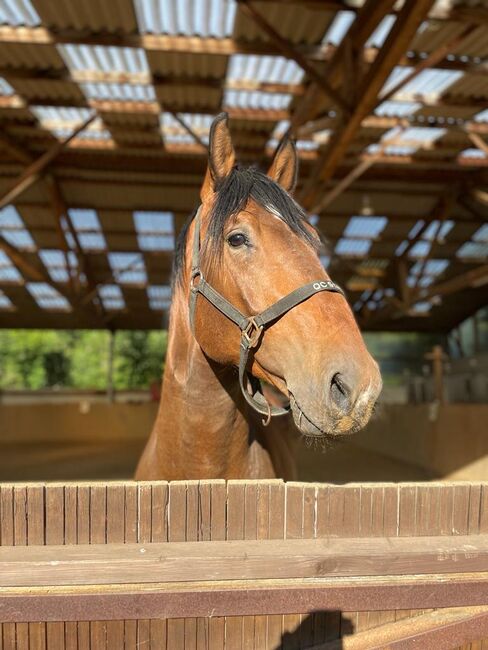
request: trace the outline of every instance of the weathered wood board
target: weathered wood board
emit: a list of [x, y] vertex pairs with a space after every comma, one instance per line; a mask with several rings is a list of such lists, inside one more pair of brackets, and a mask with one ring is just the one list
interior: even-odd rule
[[[112, 560], [110, 579], [114, 593], [125, 585], [115, 586], [117, 569], [129, 571], [131, 553], [153, 543], [170, 544], [174, 580], [191, 578], [192, 561], [203, 589], [194, 583], [193, 602], [203, 604], [212, 592], [207, 581], [219, 578], [218, 556], [212, 563], [210, 541], [236, 540], [231, 546], [215, 545], [224, 560], [221, 570], [235, 580], [235, 560], [246, 555], [242, 540], [287, 540], [261, 548], [250, 542], [247, 560], [252, 569], [247, 578], [251, 580], [274, 571], [267, 597], [279, 600], [279, 577], [297, 576], [313, 582], [307, 588], [314, 589], [314, 553], [328, 547], [340, 564], [322, 568], [322, 575], [353, 575], [365, 556], [370, 556], [371, 578], [349, 585], [356, 607], [327, 610], [327, 603], [312, 613], [297, 602], [297, 615], [289, 608], [266, 610], [283, 614], [160, 619], [154, 618], [97, 621], [69, 620], [70, 616], [47, 622], [28, 622], [4, 623], [1, 627], [0, 650], [88, 650], [149, 648], [153, 650], [203, 649], [222, 650], [308, 648], [409, 617], [428, 613], [432, 608], [378, 611], [378, 605], [365, 612], [358, 594], [375, 594], [380, 576], [386, 571], [391, 589], [408, 579], [409, 561], [429, 572], [429, 562], [440, 562], [428, 539], [444, 537], [445, 568], [456, 563], [456, 552], [463, 572], [472, 572], [477, 585], [470, 593], [479, 593], [480, 580], [486, 580], [486, 541], [488, 533], [488, 484], [474, 483], [377, 484], [336, 486], [327, 484], [285, 483], [277, 481], [198, 481], [167, 483], [0, 484], [0, 573], [0, 600], [6, 589], [18, 589], [17, 595], [25, 595], [26, 584], [51, 584], [41, 561], [51, 558], [41, 546], [82, 545], [89, 562], [95, 557]], [[488, 585], [486, 602], [465, 602], [467, 573], [462, 588], [453, 583], [447, 606], [488, 605]], [[27, 564], [17, 578], [11, 561], [36, 560], [36, 570], [25, 576]], [[57, 585], [68, 582], [76, 567], [68, 564], [57, 575]], [[70, 593], [97, 581], [84, 566], [84, 577]], [[147, 553], [148, 563], [165, 555], [152, 545]], [[436, 576], [418, 576], [412, 584], [424, 580], [427, 588], [438, 581]], [[176, 560], [172, 553], [186, 542], [205, 542], [180, 551]], [[71, 549], [58, 549], [58, 561], [71, 557]], [[325, 542], [300, 544], [296, 541], [328, 538]], [[45, 592], [39, 592], [39, 612], [43, 611]], [[222, 595], [223, 611], [234, 601]], [[293, 552], [300, 558], [299, 568], [293, 567]], [[398, 538], [390, 544], [391, 562], [385, 538]], [[34, 546], [33, 555], [23, 553], [24, 546]], [[411, 599], [404, 603], [413, 608], [416, 601]], [[357, 560], [355, 566], [348, 565], [354, 555]], [[469, 612], [479, 621], [478, 610]], [[249, 599], [242, 611], [249, 611]], [[122, 574], [119, 583], [129, 580]], [[407, 545], [405, 538], [416, 537]], [[132, 545], [120, 550], [119, 544]], [[460, 602], [451, 602], [455, 594]], [[106, 594], [107, 586], [98, 587]]]

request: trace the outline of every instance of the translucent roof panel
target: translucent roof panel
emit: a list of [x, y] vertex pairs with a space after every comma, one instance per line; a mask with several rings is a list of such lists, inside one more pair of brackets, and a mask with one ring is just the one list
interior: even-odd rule
[[422, 108], [422, 104], [415, 102], [403, 102], [385, 101], [376, 108], [374, 112], [377, 116], [392, 117], [406, 117], [412, 115]]
[[461, 71], [430, 68], [422, 71], [414, 78], [403, 86], [393, 98], [398, 99], [412, 95], [417, 95], [434, 100], [440, 96], [452, 85], [462, 77], [464, 73]]
[[288, 120], [282, 120], [278, 122], [277, 122], [273, 131], [273, 138], [278, 139], [280, 138], [286, 133], [290, 126], [290, 121]]
[[[34, 106], [30, 109], [39, 121], [42, 127], [49, 131], [59, 139], [64, 139], [70, 136], [77, 127], [90, 116], [92, 110], [87, 108], [44, 106]], [[92, 139], [95, 140], [107, 140], [111, 139], [111, 134], [105, 127], [101, 119], [97, 117], [86, 129], [77, 134], [76, 138], [84, 140]]]
[[478, 122], [488, 122], [488, 109], [484, 109], [484, 110], [480, 112], [474, 116], [474, 120]]
[[204, 2], [200, 0], [134, 0], [134, 4], [140, 31], [144, 33], [163, 33], [177, 35], [190, 35], [221, 38], [232, 34], [237, 6], [235, 0], [208, 0]]
[[[160, 123], [165, 141], [172, 143], [183, 144], [194, 144], [195, 140], [174, 117], [171, 113], [165, 112], [160, 115]], [[205, 114], [178, 113], [178, 115], [183, 121], [203, 142], [207, 144], [211, 124], [213, 120], [213, 116]]]
[[68, 45], [59, 45], [58, 49], [70, 70], [79, 71], [96, 71], [108, 73], [149, 73], [149, 68], [145, 54], [144, 49], [121, 47], [94, 45], [96, 46], [66, 44]]
[[431, 247], [431, 243], [426, 241], [421, 240], [415, 243], [410, 250], [408, 254], [409, 258], [415, 259], [422, 258], [429, 254]]
[[[53, 281], [63, 283], [69, 281], [69, 275], [64, 252], [60, 250], [52, 249], [39, 250], [39, 255], [50, 276]], [[68, 252], [69, 258], [69, 262], [71, 266], [76, 267], [77, 264], [76, 257], [72, 251]]]
[[452, 229], [454, 225], [454, 221], [450, 220], [446, 220], [441, 223], [437, 220], [433, 220], [428, 226], [424, 232], [422, 236], [423, 239], [430, 241], [434, 240], [434, 237], [438, 241], [442, 241], [448, 234]]
[[102, 301], [102, 305], [106, 310], [111, 311], [123, 310], [126, 306], [121, 289], [118, 285], [103, 285], [98, 287], [98, 293]]
[[473, 235], [472, 237], [473, 241], [482, 242], [488, 243], [488, 224], [483, 224]]
[[42, 309], [51, 311], [70, 311], [71, 307], [67, 299], [63, 296], [51, 286], [46, 283], [40, 282], [30, 282], [25, 285], [27, 289], [38, 305]]
[[106, 250], [106, 244], [105, 240], [96, 211], [89, 209], [69, 209], [68, 212], [72, 224], [78, 235], [80, 246], [85, 250]]
[[0, 281], [5, 282], [18, 284], [22, 282], [23, 278], [18, 270], [4, 251], [0, 249]]
[[392, 15], [386, 15], [382, 20], [366, 42], [365, 47], [371, 47], [380, 48], [383, 44], [391, 30], [396, 20], [396, 16]]
[[345, 237], [356, 237], [369, 238], [373, 239], [379, 236], [385, 227], [388, 221], [387, 217], [381, 216], [353, 216], [348, 223], [344, 232]]
[[463, 258], [467, 259], [471, 258], [475, 259], [484, 260], [488, 257], [488, 243], [483, 241], [474, 242], [472, 241], [463, 244], [458, 250], [456, 254], [458, 258]]
[[357, 256], [363, 256], [367, 254], [371, 246], [371, 241], [365, 240], [361, 240], [342, 238], [337, 242], [335, 249], [335, 253], [339, 255], [356, 257]]
[[39, 16], [29, 0], [3, 0], [0, 3], [0, 24], [5, 24], [15, 26], [27, 26], [31, 27], [40, 25], [41, 21]]
[[156, 212], [138, 211], [133, 213], [134, 221], [138, 237], [138, 242], [141, 250], [154, 251], [173, 251], [175, 246], [174, 229], [174, 221], [173, 214], [168, 212]]
[[4, 292], [0, 290], [0, 310], [2, 310], [9, 311], [14, 309], [14, 306], [8, 297], [4, 293]]
[[156, 98], [154, 89], [152, 85], [132, 84], [104, 83], [83, 83], [79, 85], [88, 99], [102, 101], [129, 101], [140, 102], [155, 101]]
[[386, 81], [383, 87], [379, 96], [383, 96], [390, 92], [397, 84], [401, 82], [413, 71], [413, 67], [403, 66], [395, 66], [390, 75]]
[[224, 104], [229, 107], [235, 108], [252, 109], [283, 110], [288, 108], [293, 95], [286, 93], [268, 93], [260, 91], [247, 91], [226, 89], [224, 96]]
[[460, 157], [467, 158], [482, 160], [486, 159], [488, 157], [486, 153], [483, 151], [477, 148], [470, 148], [463, 150], [459, 155]]
[[322, 40], [323, 43], [329, 43], [336, 46], [340, 44], [345, 35], [349, 29], [355, 18], [355, 13], [352, 11], [345, 10], [337, 12], [337, 13], [325, 35]]
[[35, 250], [35, 244], [23, 221], [14, 206], [8, 205], [0, 211], [0, 234], [13, 246], [21, 250]]
[[423, 275], [433, 276], [437, 276], [442, 274], [446, 270], [449, 265], [449, 260], [443, 259], [434, 259], [428, 260], [425, 263], [420, 260], [415, 263], [410, 270], [411, 275], [418, 275], [422, 271]]
[[113, 272], [115, 280], [123, 284], [146, 284], [147, 278], [143, 257], [141, 253], [122, 252], [108, 252], [109, 263]]
[[11, 85], [7, 82], [4, 78], [0, 77], [0, 95], [3, 96], [9, 96], [14, 94], [15, 92]]
[[430, 302], [419, 302], [415, 304], [414, 304], [411, 311], [415, 313], [422, 314], [426, 314], [431, 311], [432, 306]]
[[237, 54], [231, 56], [227, 74], [227, 81], [232, 82], [243, 80], [257, 82], [296, 84], [300, 83], [304, 74], [303, 70], [296, 62], [280, 56], [256, 55]]
[[152, 285], [147, 287], [147, 293], [149, 301], [150, 307], [153, 310], [161, 310], [168, 309], [171, 303], [171, 287], [167, 285]]

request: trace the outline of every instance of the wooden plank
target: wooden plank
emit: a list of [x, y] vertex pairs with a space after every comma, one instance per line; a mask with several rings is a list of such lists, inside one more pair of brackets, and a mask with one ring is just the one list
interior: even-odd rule
[[[60, 545], [65, 544], [65, 498], [63, 486], [48, 486], [45, 492], [45, 544], [50, 545]], [[61, 622], [50, 622], [46, 623], [45, 638], [48, 650], [64, 650], [66, 645], [65, 640], [65, 625]], [[44, 543], [44, 538], [36, 543]]]
[[[90, 544], [90, 530], [91, 526], [90, 515], [90, 485], [80, 485], [77, 489], [77, 540], [78, 544]], [[90, 638], [90, 623], [82, 621], [83, 617], [81, 617], [77, 627], [78, 637], [78, 646], [79, 650], [92, 650]]]
[[[107, 513], [107, 487], [103, 485], [94, 484], [90, 488], [89, 518], [90, 526], [90, 546], [86, 548], [102, 548], [106, 551], [114, 546], [106, 547], [107, 537], [106, 519]], [[90, 640], [91, 648], [95, 648], [98, 650], [104, 650], [107, 646], [107, 623], [104, 620], [100, 621], [95, 621], [90, 623]], [[121, 578], [119, 573], [119, 578], [115, 577], [115, 581]]]
[[[14, 527], [13, 523], [14, 517], [13, 513], [14, 509], [13, 502], [13, 490], [12, 486], [0, 486], [0, 541], [2, 545], [13, 545], [14, 541]], [[15, 650], [15, 623], [6, 623], [1, 626], [3, 645], [4, 650]]]
[[[256, 483], [248, 483], [245, 485], [244, 504], [244, 539], [257, 540], [257, 487]], [[242, 646], [243, 650], [253, 650], [256, 648], [255, 639], [255, 631], [256, 621], [254, 616], [248, 616], [243, 618], [242, 629]]]
[[22, 589], [2, 589], [0, 604], [0, 622], [65, 621], [138, 619], [143, 611], [146, 617], [220, 616], [247, 615], [309, 613], [323, 608], [325, 602], [332, 611], [382, 611], [389, 608], [399, 610], [444, 607], [488, 606], [487, 572], [451, 574], [445, 579], [439, 581], [439, 575], [420, 575], [378, 576], [310, 579], [218, 581], [187, 583], [159, 583], [144, 585], [103, 585], [59, 588], [45, 587]]
[[[168, 538], [170, 542], [181, 542], [185, 540], [186, 530], [186, 497], [187, 485], [185, 481], [178, 483], [169, 483], [169, 514], [168, 523], [169, 527], [168, 534]], [[167, 647], [176, 650], [184, 650], [185, 636], [185, 625], [183, 617], [176, 619], [167, 621]]]
[[[269, 523], [269, 539], [283, 539], [285, 534], [286, 492], [285, 485], [283, 481], [278, 480], [270, 484], [269, 505], [270, 512]], [[267, 647], [273, 650], [281, 645], [283, 630], [283, 616], [279, 615], [268, 616], [267, 643]]]
[[[152, 493], [151, 524], [151, 542], [164, 542], [168, 540], [168, 511], [169, 491], [167, 482], [152, 483], [151, 489]], [[158, 618], [150, 621], [150, 646], [151, 650], [157, 650], [166, 648], [167, 630], [167, 620]]]
[[[223, 541], [226, 537], [226, 514], [227, 492], [226, 482], [222, 480], [209, 482], [211, 491], [211, 523], [210, 538], [214, 541]], [[208, 623], [209, 635], [209, 650], [222, 650], [225, 642], [225, 618], [221, 617], [215, 617], [212, 611]]]
[[[244, 536], [245, 498], [246, 481], [236, 480], [227, 482], [227, 515], [226, 540], [243, 540]], [[242, 650], [243, 646], [243, 618], [239, 616], [226, 617], [225, 624], [225, 645], [235, 650]], [[248, 543], [240, 541], [234, 542], [227, 541], [226, 543], [236, 543], [242, 545], [247, 548]]]
[[[107, 544], [125, 542], [125, 495], [123, 485], [119, 484], [108, 484], [106, 492], [106, 538]], [[107, 648], [124, 648], [124, 621], [113, 621], [106, 624], [106, 640]]]
[[[152, 532], [152, 485], [149, 483], [141, 483], [138, 487], [138, 535], [137, 533], [138, 542], [143, 545], [140, 551], [144, 551], [146, 544], [151, 542]], [[144, 618], [137, 621], [137, 636], [136, 647], [147, 647], [150, 643], [150, 621]]]
[[[27, 486], [14, 486], [13, 495], [14, 517], [14, 545], [25, 546], [27, 543]], [[24, 623], [16, 623], [16, 650], [28, 650], [29, 640], [29, 633], [28, 624]]]
[[[212, 524], [211, 515], [211, 486], [210, 482], [206, 480], [199, 481], [198, 494], [198, 528], [197, 535], [199, 541], [210, 541]], [[206, 618], [198, 618], [196, 621], [196, 646], [197, 650], [208, 650], [210, 642], [210, 620]]]
[[[286, 540], [300, 540], [304, 534], [303, 526], [304, 510], [303, 497], [304, 499], [304, 489], [303, 484], [290, 482], [285, 485], [286, 494], [285, 535]], [[299, 629], [302, 620], [300, 614], [292, 614], [283, 616], [283, 637], [282, 644], [284, 650], [296, 650], [299, 646], [299, 637], [300, 633]], [[278, 542], [279, 545], [284, 542]], [[303, 544], [299, 543], [300, 547]]]
[[[199, 494], [198, 496], [199, 481], [195, 480], [187, 481], [186, 502], [186, 520], [185, 541], [194, 542], [198, 541], [199, 529]], [[185, 650], [196, 650], [197, 638], [197, 618], [185, 618], [184, 625], [184, 646]]]
[[[78, 541], [83, 541], [78, 539], [78, 489], [76, 485], [66, 485], [63, 487], [64, 497], [64, 505], [63, 509], [64, 513], [64, 543], [69, 545], [78, 543]], [[65, 646], [66, 650], [78, 650], [78, 622], [64, 622], [65, 636]], [[87, 626], [86, 622], [79, 625]], [[80, 650], [83, 648], [80, 644]], [[49, 486], [46, 491], [49, 491]]]
[[[124, 490], [125, 496], [124, 520], [125, 526], [124, 538], [126, 543], [134, 543], [138, 542], [139, 509], [138, 504], [138, 500], [139, 490], [135, 483], [127, 483]], [[135, 650], [137, 647], [137, 633], [138, 621], [132, 620], [124, 620], [124, 650]]]

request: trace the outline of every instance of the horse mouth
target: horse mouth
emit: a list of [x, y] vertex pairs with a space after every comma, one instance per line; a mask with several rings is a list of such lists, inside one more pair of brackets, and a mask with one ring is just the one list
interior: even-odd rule
[[290, 406], [295, 425], [303, 436], [314, 438], [320, 438], [325, 440], [329, 443], [335, 443], [345, 439], [350, 435], [355, 433], [361, 429], [360, 423], [350, 418], [337, 422], [331, 423], [331, 426], [326, 428], [316, 423], [305, 411], [298, 403], [293, 394], [289, 391]]

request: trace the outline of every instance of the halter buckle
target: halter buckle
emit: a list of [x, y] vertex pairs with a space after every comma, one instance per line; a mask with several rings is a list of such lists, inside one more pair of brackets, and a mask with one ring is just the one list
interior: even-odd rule
[[[198, 287], [199, 283], [203, 280], [203, 274], [200, 269], [194, 269], [191, 274], [190, 281], [190, 287], [191, 291], [195, 292], [198, 291]], [[198, 281], [195, 285], [195, 281], [198, 277]]]
[[255, 323], [254, 317], [249, 317], [246, 327], [242, 332], [242, 338], [245, 340], [247, 348], [252, 348], [256, 346], [259, 340], [264, 327], [263, 325], [259, 326]]

